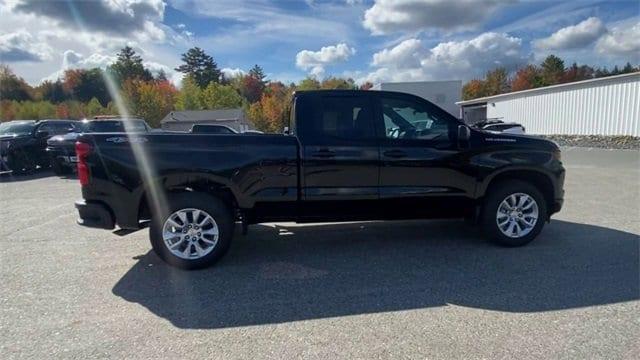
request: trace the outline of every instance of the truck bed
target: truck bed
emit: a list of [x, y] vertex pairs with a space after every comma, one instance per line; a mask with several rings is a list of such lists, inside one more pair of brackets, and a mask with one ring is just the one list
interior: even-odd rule
[[294, 203], [298, 198], [299, 170], [299, 146], [296, 138], [282, 135], [230, 135], [155, 133], [142, 134], [102, 133], [98, 134], [83, 134], [79, 140], [91, 144], [93, 151], [87, 158], [92, 180], [90, 185], [83, 187], [83, 198], [106, 203], [116, 214], [127, 214], [117, 218], [118, 225], [123, 228], [138, 228], [138, 223], [127, 223], [126, 219], [137, 219], [143, 197], [147, 196], [155, 184], [168, 191], [181, 190], [188, 184], [192, 188], [195, 181], [205, 188], [209, 183], [223, 185], [222, 191], [229, 191], [233, 194], [239, 208], [252, 208], [262, 202]]

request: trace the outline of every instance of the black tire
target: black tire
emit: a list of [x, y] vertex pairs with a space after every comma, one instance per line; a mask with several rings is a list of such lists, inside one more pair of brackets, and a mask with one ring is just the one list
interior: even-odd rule
[[[219, 199], [204, 193], [198, 193], [190, 192], [170, 195], [167, 200], [169, 209], [160, 214], [156, 211], [152, 211], [153, 213], [149, 231], [151, 244], [156, 254], [162, 259], [169, 264], [176, 267], [188, 270], [197, 269], [208, 267], [213, 265], [225, 255], [229, 248], [232, 240], [235, 225], [231, 209], [223, 202]], [[218, 239], [216, 244], [208, 254], [196, 259], [185, 259], [177, 256], [172, 253], [164, 242], [162, 235], [163, 227], [170, 215], [179, 210], [188, 208], [198, 209], [204, 211], [213, 218], [218, 227]]]
[[71, 173], [71, 169], [68, 167], [62, 164], [60, 160], [56, 159], [52, 159], [51, 162], [51, 166], [53, 171], [55, 175], [60, 176], [69, 175], [67, 174]]
[[[496, 184], [489, 189], [485, 198], [481, 219], [481, 225], [484, 232], [491, 240], [500, 245], [510, 247], [522, 246], [527, 244], [537, 237], [547, 220], [547, 205], [544, 197], [540, 190], [530, 183], [518, 180], [507, 180]], [[535, 200], [538, 210], [538, 218], [535, 224], [529, 233], [520, 237], [510, 237], [504, 234], [500, 229], [496, 219], [498, 208], [503, 201], [509, 196], [517, 193], [522, 193], [528, 195]]]

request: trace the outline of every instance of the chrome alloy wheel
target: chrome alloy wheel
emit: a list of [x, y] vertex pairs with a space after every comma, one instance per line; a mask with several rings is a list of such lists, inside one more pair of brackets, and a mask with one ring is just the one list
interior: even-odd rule
[[538, 221], [539, 211], [537, 203], [534, 198], [527, 194], [523, 193], [515, 193], [506, 197], [499, 205], [496, 216], [496, 220], [499, 230], [506, 236], [512, 238], [520, 238], [525, 236], [531, 232]]
[[207, 255], [214, 249], [218, 242], [219, 234], [219, 228], [213, 217], [203, 210], [192, 208], [184, 208], [176, 211], [170, 215], [163, 225], [162, 237], [165, 245], [173, 255], [183, 259], [193, 260], [201, 258]]

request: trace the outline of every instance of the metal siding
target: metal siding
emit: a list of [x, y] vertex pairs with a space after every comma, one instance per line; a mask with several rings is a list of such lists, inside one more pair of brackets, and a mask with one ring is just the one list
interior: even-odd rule
[[525, 126], [527, 132], [535, 134], [594, 135], [625, 135], [640, 136], [640, 76], [634, 76], [603, 84], [588, 83], [581, 86], [552, 89], [546, 92], [516, 96], [487, 103], [487, 118], [500, 118], [507, 122], [518, 122]]

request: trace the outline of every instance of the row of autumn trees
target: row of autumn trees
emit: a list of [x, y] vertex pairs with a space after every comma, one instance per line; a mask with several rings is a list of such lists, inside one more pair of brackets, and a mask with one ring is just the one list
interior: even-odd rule
[[[182, 64], [174, 70], [185, 74], [181, 88], [177, 89], [167, 78], [165, 72], [161, 71], [154, 75], [144, 65], [143, 60], [131, 47], [125, 47], [117, 55], [117, 60], [105, 69], [70, 69], [65, 71], [60, 78], [54, 81], [45, 81], [33, 87], [16, 75], [6, 66], [0, 66], [0, 119], [4, 121], [18, 119], [67, 118], [75, 119], [88, 118], [98, 115], [112, 115], [121, 113], [117, 106], [119, 97], [129, 114], [143, 118], [157, 128], [161, 119], [172, 110], [197, 110], [234, 108], [243, 107], [257, 129], [270, 132], [281, 131], [288, 114], [291, 95], [295, 90], [326, 89], [353, 89], [358, 88], [352, 79], [328, 78], [321, 81], [311, 78], [304, 79], [297, 84], [286, 85], [277, 81], [269, 81], [261, 67], [256, 65], [245, 74], [227, 78], [218, 67], [213, 58], [198, 47], [190, 49], [182, 56]], [[114, 84], [117, 95], [109, 91], [109, 83]], [[363, 88], [369, 88], [372, 84], [365, 84]]]
[[463, 100], [468, 100], [487, 96], [491, 96], [514, 91], [518, 91], [553, 85], [610, 76], [640, 71], [640, 66], [635, 67], [629, 63], [620, 69], [617, 65], [611, 71], [606, 68], [596, 68], [586, 65], [579, 65], [575, 63], [566, 68], [562, 59], [554, 55], [548, 55], [539, 65], [529, 64], [519, 69], [512, 75], [502, 66], [487, 72], [483, 79], [475, 79], [468, 82], [463, 86], [462, 93]]
[[[43, 82], [33, 88], [6, 66], [0, 66], [0, 120], [59, 118], [81, 119], [101, 115], [115, 115], [120, 113], [116, 100], [120, 98], [128, 113], [146, 119], [153, 127], [158, 127], [161, 119], [172, 110], [196, 110], [234, 108], [243, 107], [248, 117], [257, 129], [268, 132], [276, 132], [282, 129], [288, 117], [291, 95], [295, 90], [338, 89], [370, 89], [372, 84], [366, 83], [358, 87], [353, 80], [331, 77], [320, 81], [314, 78], [306, 78], [296, 84], [287, 84], [267, 79], [262, 68], [256, 65], [245, 74], [227, 78], [218, 67], [213, 58], [200, 48], [195, 47], [182, 54], [182, 63], [175, 70], [184, 74], [181, 88], [177, 89], [162, 70], [154, 74], [145, 66], [142, 58], [131, 47], [125, 47], [117, 55], [116, 61], [105, 69], [68, 69], [56, 80]], [[528, 65], [511, 74], [503, 67], [488, 72], [484, 78], [470, 81], [463, 86], [463, 98], [468, 99], [556, 84], [638, 71], [640, 68], [627, 64], [621, 69], [615, 67], [610, 71], [606, 69], [574, 64], [566, 68], [562, 59], [550, 54], [540, 65]]]

